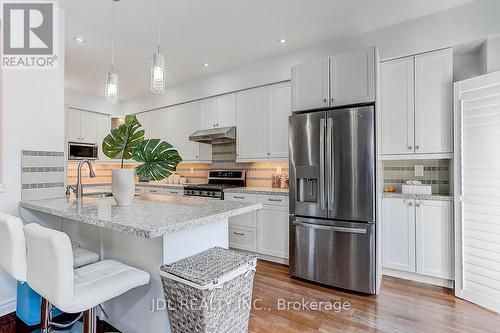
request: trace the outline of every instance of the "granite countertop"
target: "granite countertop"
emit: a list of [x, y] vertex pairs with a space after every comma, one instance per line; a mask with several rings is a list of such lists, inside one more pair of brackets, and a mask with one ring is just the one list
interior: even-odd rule
[[232, 188], [224, 189], [225, 194], [226, 193], [239, 193], [260, 194], [264, 194], [277, 195], [288, 196], [289, 192], [289, 189], [274, 188], [264, 187], [235, 187], [237, 188]]
[[262, 204], [226, 201], [204, 198], [167, 196], [157, 195], [143, 195], [134, 199], [133, 205], [126, 207], [118, 207], [113, 197], [105, 198], [99, 198], [85, 197], [79, 201], [72, 196], [60, 198], [28, 201], [21, 201], [19, 205], [24, 208], [42, 212], [96, 226], [145, 238], [154, 238], [234, 216], [257, 210], [262, 208]]
[[429, 195], [419, 194], [413, 194], [393, 193], [395, 192], [389, 193], [385, 192], [382, 194], [384, 198], [397, 198], [406, 199], [427, 200], [449, 201], [453, 201], [453, 196], [441, 194], [433, 194]]

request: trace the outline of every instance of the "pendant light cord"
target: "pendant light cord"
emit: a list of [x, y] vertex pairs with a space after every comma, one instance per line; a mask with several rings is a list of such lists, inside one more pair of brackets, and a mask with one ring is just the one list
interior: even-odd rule
[[157, 48], [157, 52], [160, 53], [160, 47], [161, 29], [161, 4], [160, 0], [157, 0], [158, 9], [157, 7], [158, 15], [157, 17], [158, 21], [158, 39]]
[[118, 0], [112, 0], [112, 8], [111, 27], [111, 61], [112, 71], [114, 74], [115, 70], [114, 53], [114, 35], [115, 15], [115, 5]]

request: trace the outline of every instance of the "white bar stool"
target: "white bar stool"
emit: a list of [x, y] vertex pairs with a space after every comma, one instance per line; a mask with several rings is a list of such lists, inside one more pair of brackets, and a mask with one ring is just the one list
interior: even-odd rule
[[[69, 313], [85, 312], [84, 317], [84, 333], [96, 333], [96, 317], [95, 308], [102, 303], [121, 295], [134, 288], [148, 284], [150, 279], [149, 273], [129, 266], [114, 260], [104, 260], [77, 269], [73, 269], [73, 259], [71, 241], [65, 233], [43, 227], [35, 223], [24, 226], [27, 249], [27, 279], [29, 286], [52, 304], [64, 312]], [[42, 329], [48, 330], [48, 326], [42, 323]]]
[[[24, 232], [24, 224], [20, 218], [6, 214], [0, 212], [0, 267], [4, 270], [16, 280], [23, 283], [26, 282], [26, 244]], [[73, 245], [74, 261], [75, 268], [98, 262], [100, 256], [95, 253]], [[42, 304], [46, 303], [42, 297]], [[51, 316], [46, 313], [47, 319]], [[67, 326], [65, 325], [58, 325], [61, 327]]]

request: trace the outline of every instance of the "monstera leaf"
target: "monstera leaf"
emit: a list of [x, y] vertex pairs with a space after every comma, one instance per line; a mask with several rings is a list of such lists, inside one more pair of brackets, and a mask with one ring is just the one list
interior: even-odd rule
[[133, 159], [138, 162], [142, 162], [144, 163], [136, 168], [136, 173], [141, 179], [156, 180], [161, 180], [171, 175], [176, 169], [177, 164], [181, 162], [182, 159], [172, 145], [159, 139], [149, 139], [143, 141], [136, 146], [133, 152]]
[[111, 133], [104, 138], [102, 145], [103, 152], [107, 157], [112, 158], [121, 157], [121, 163], [122, 169], [124, 160], [133, 158], [133, 151], [136, 146], [144, 140], [144, 130], [138, 130], [142, 126], [135, 115], [128, 115], [125, 119], [125, 123], [116, 128], [111, 130]]

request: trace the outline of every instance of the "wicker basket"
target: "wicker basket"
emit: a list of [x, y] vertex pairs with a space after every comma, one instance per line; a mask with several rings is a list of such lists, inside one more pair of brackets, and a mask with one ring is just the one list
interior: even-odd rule
[[177, 333], [237, 333], [248, 332], [248, 325], [252, 299], [253, 282], [257, 256], [217, 247], [208, 250], [160, 268], [160, 274], [162, 279], [172, 332]]

